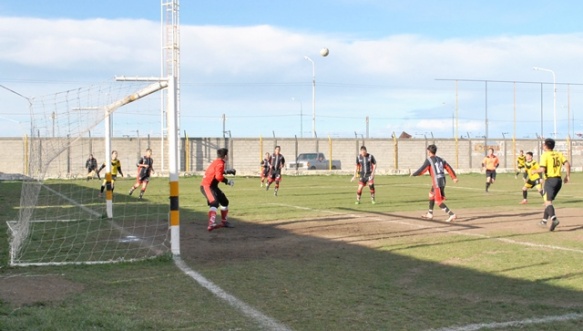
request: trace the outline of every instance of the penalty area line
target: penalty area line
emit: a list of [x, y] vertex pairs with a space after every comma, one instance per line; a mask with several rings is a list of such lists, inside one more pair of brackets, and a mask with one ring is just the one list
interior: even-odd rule
[[[504, 242], [510, 244], [525, 246], [529, 247], [544, 248], [555, 250], [565, 251], [583, 254], [583, 250], [559, 246], [551, 245], [547, 245], [528, 242], [519, 241], [511, 239], [503, 238], [499, 238], [482, 234], [474, 233], [469, 233], [457, 230], [449, 230], [449, 228], [437, 228], [430, 226], [410, 223], [410, 222], [395, 220], [389, 220], [389, 222], [411, 226], [423, 229], [432, 229], [440, 232], [447, 233], [451, 233], [460, 235], [477, 237], [482, 238]], [[446, 223], [452, 226], [456, 225], [455, 221], [454, 223]]]
[[566, 315], [552, 316], [520, 320], [505, 322], [483, 323], [471, 324], [463, 326], [448, 327], [436, 329], [431, 329], [427, 331], [473, 331], [485, 329], [492, 329], [512, 327], [519, 327], [528, 325], [539, 324], [554, 322], [560, 322], [574, 320], [578, 320], [583, 319], [583, 314], [577, 313], [564, 314]]
[[240, 311], [246, 316], [251, 318], [259, 323], [265, 329], [277, 331], [291, 331], [290, 328], [267, 316], [230, 294], [229, 294], [200, 274], [191, 269], [180, 257], [175, 256], [174, 259], [175, 264], [179, 269], [217, 297], [225, 301], [234, 308]]

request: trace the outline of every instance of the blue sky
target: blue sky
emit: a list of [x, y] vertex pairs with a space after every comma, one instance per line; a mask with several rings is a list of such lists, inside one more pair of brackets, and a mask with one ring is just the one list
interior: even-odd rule
[[[583, 3], [574, 1], [382, 1], [368, 0], [308, 1], [182, 1], [180, 5], [181, 61], [181, 130], [191, 136], [223, 136], [223, 125], [235, 137], [280, 136], [312, 136], [312, 68], [316, 75], [316, 131], [319, 137], [352, 137], [356, 134], [382, 138], [405, 131], [417, 137], [430, 136], [452, 138], [456, 121], [459, 135], [499, 137], [516, 134], [517, 138], [553, 135], [555, 123], [558, 137], [564, 137], [570, 125], [571, 132], [583, 132], [583, 82], [579, 62], [583, 54], [583, 33], [580, 22]], [[27, 97], [45, 95], [113, 79], [115, 75], [156, 76], [160, 74], [160, 1], [63, 1], [53, 2], [1, 0], [0, 9], [0, 84]], [[0, 135], [19, 136], [28, 128], [27, 103], [12, 92], [0, 88]], [[115, 116], [114, 135], [132, 135], [136, 130], [157, 137], [161, 132], [154, 98], [136, 124], [134, 111], [121, 109]], [[553, 77], [550, 72], [531, 70], [535, 66], [550, 69], [556, 74], [557, 94], [553, 95]], [[331, 49], [326, 59], [318, 54], [322, 46]], [[457, 94], [454, 79], [459, 79]]]

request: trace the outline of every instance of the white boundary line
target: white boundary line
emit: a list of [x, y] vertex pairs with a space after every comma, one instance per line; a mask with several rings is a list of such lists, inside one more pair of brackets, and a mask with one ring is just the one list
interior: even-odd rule
[[[498, 238], [482, 234], [474, 233], [469, 233], [457, 230], [452, 231], [447, 228], [438, 228], [420, 224], [416, 224], [404, 221], [394, 220], [389, 220], [389, 222], [411, 226], [423, 229], [431, 229], [446, 233], [452, 233], [461, 235], [478, 237], [500, 241], [513, 244], [531, 247], [544, 248], [579, 253], [583, 254], [583, 250], [565, 247], [550, 245], [539, 244], [528, 242], [523, 242], [505, 238]], [[335, 214], [340, 214], [341, 212], [325, 209], [320, 209], [298, 206], [280, 203], [269, 203], [272, 205], [293, 208], [304, 210], [312, 210]], [[448, 225], [455, 226], [455, 222]], [[363, 211], [362, 213], [367, 213], [367, 211]], [[347, 214], [351, 216], [355, 214]], [[374, 215], [378, 218], [379, 215]]]
[[290, 328], [267, 316], [235, 297], [229, 294], [213, 283], [200, 274], [191, 269], [180, 257], [174, 257], [175, 264], [180, 270], [200, 284], [204, 288], [208, 290], [217, 297], [225, 301], [234, 308], [235, 308], [247, 316], [257, 321], [265, 329], [277, 331], [291, 331]]
[[[519, 320], [515, 321], [486, 323], [470, 324], [465, 326], [440, 328], [441, 329], [431, 329], [427, 331], [473, 331], [483, 329], [492, 329], [508, 327], [517, 327], [525, 325], [548, 323], [558, 321], [563, 321], [583, 319], [583, 314], [572, 313], [558, 316], [550, 316], [539, 318]], [[545, 248], [579, 253], [583, 254], [583, 250], [574, 249], [570, 248], [551, 245], [547, 245], [524, 242], [503, 238], [498, 238], [486, 235], [473, 233], [469, 233], [456, 230], [450, 231], [444, 228], [437, 228], [429, 226], [402, 221], [392, 220], [388, 222], [392, 222], [424, 229], [432, 229], [446, 233], [453, 233], [461, 235], [472, 236], [501, 241], [508, 243], [532, 247]], [[332, 213], [332, 210], [310, 208], [298, 206], [276, 203], [272, 205], [277, 205], [306, 210], [317, 210]], [[453, 223], [451, 225], [455, 226], [457, 224]]]
[[[229, 294], [200, 274], [191, 269], [180, 257], [174, 257], [173, 259], [177, 267], [183, 272], [220, 299], [224, 300], [230, 305], [240, 311], [245, 315], [255, 320], [264, 328], [268, 330], [279, 331], [291, 331], [292, 329], [267, 316], [235, 297]], [[96, 216], [100, 216], [99, 213], [80, 204], [76, 201], [50, 188], [45, 186], [49, 190], [75, 205]], [[123, 229], [113, 222], [111, 223], [123, 233]], [[152, 250], [157, 251], [154, 247], [150, 247]]]
[[[275, 331], [291, 331], [292, 329], [263, 314], [259, 311], [226, 292], [200, 274], [193, 270], [179, 257], [174, 257], [174, 264], [184, 273], [220, 299], [225, 301], [234, 308], [238, 309], [240, 311], [245, 315], [255, 320], [264, 328]], [[97, 212], [78, 203], [78, 202], [48, 187], [46, 188], [62, 198], [81, 208], [87, 212], [99, 217], [101, 215]], [[111, 223], [123, 233], [126, 232], [113, 222]], [[150, 247], [150, 249], [157, 251], [154, 247]]]
[[[429, 226], [418, 224], [414, 224], [409, 222], [392, 220], [394, 221], [389, 221], [389, 222], [412, 226], [423, 229], [433, 229], [433, 230], [445, 233], [451, 233], [461, 235], [477, 237], [495, 240], [513, 244], [531, 247], [544, 248], [579, 253], [583, 254], [583, 250], [551, 245], [538, 244], [529, 242], [523, 242], [505, 238], [498, 238], [482, 234], [474, 233], [469, 233], [457, 230], [451, 231], [446, 228], [437, 228]], [[452, 226], [456, 226], [456, 222], [449, 224]]]
[[550, 316], [539, 318], [528, 319], [517, 321], [502, 322], [488, 323], [470, 324], [465, 326], [455, 327], [450, 327], [435, 329], [431, 329], [427, 331], [472, 331], [484, 329], [491, 329], [511, 327], [518, 327], [527, 325], [547, 323], [559, 321], [559, 322], [573, 320], [583, 319], [583, 314], [571, 313], [567, 314], [558, 316]]

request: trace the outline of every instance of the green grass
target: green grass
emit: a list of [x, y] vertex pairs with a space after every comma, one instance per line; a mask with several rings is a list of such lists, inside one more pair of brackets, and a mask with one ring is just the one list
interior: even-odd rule
[[[198, 189], [200, 177], [181, 178], [180, 187], [183, 259], [195, 270], [230, 294], [294, 330], [424, 330], [481, 323], [504, 322], [583, 312], [583, 222], [554, 233], [546, 231], [522, 231], [495, 225], [499, 215], [513, 215], [521, 210], [534, 225], [542, 216], [541, 200], [532, 189], [529, 195], [530, 205], [519, 207], [521, 182], [509, 174], [500, 174], [489, 195], [484, 193], [484, 176], [480, 174], [461, 175], [459, 183], [447, 182], [448, 206], [462, 217], [478, 209], [488, 209], [485, 219], [468, 220], [459, 224], [478, 227], [480, 221], [490, 222], [487, 234], [479, 235], [447, 231], [449, 225], [429, 221], [427, 230], [391, 223], [395, 230], [379, 227], [399, 215], [417, 215], [427, 210], [428, 177], [412, 178], [405, 176], [380, 176], [376, 177], [377, 205], [369, 204], [368, 187], [364, 189], [362, 205], [354, 205], [356, 184], [349, 182], [350, 176], [284, 176], [278, 198], [260, 187], [258, 178], [236, 178], [234, 187], [222, 187], [230, 200], [230, 217], [237, 228], [205, 232], [207, 206]], [[58, 278], [79, 285], [79, 290], [56, 300], [43, 298], [17, 306], [6, 301], [0, 302], [0, 330], [258, 330], [261, 326], [254, 320], [216, 297], [182, 272], [166, 257], [143, 262], [113, 265], [11, 268], [6, 265], [8, 251], [6, 221], [16, 218], [20, 187], [18, 182], [0, 182], [0, 251], [2, 262], [0, 281]], [[572, 183], [563, 187], [556, 203], [558, 217], [565, 208], [579, 208], [582, 202], [583, 174], [573, 174]], [[168, 180], [154, 179], [148, 189], [145, 204], [164, 207], [168, 202]], [[523, 325], [520, 330], [583, 330], [583, 317], [573, 320]], [[125, 194], [130, 181], [121, 180], [116, 183], [116, 202], [129, 214], [142, 207]], [[361, 226], [335, 240], [325, 237], [324, 232], [331, 236], [350, 215], [363, 215]], [[69, 183], [97, 190], [95, 182], [74, 181]], [[215, 253], [217, 258], [204, 258], [195, 248], [204, 246], [207, 254]], [[520, 328], [513, 324], [496, 330], [514, 330]], [[504, 222], [525, 221], [506, 216]], [[362, 239], [366, 230], [375, 240]], [[516, 242], [532, 243], [539, 246], [520, 245]], [[297, 225], [302, 232], [288, 230]], [[558, 251], [550, 246], [572, 249]]]

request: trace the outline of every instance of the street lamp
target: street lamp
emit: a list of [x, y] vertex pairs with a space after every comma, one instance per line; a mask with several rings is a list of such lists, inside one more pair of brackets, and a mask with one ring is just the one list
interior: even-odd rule
[[312, 122], [312, 128], [313, 138], [316, 138], [316, 134], [315, 113], [315, 95], [316, 91], [315, 68], [315, 64], [313, 60], [307, 56], [303, 57], [310, 62], [311, 62], [312, 66], [312, 104], [313, 111]]
[[[28, 102], [29, 106], [29, 109], [33, 108], [32, 107], [32, 102], [31, 98], [25, 96], [20, 93], [19, 93], [12, 89], [0, 84], [0, 88], [2, 88], [24, 99]], [[32, 124], [33, 125], [31, 120], [31, 138], [33, 134]], [[15, 122], [20, 123], [20, 122], [9, 119], [8, 120]]]
[[553, 136], [556, 140], [557, 130], [557, 126], [556, 101], [556, 79], [555, 72], [552, 70], [539, 67], [533, 67], [533, 70], [540, 71], [545, 71], [550, 72], [553, 76], [553, 88], [554, 108], [554, 129]]
[[301, 100], [297, 100], [293, 97], [292, 96], [292, 101], [298, 101], [300, 104], [300, 137], [303, 138], [303, 105]]

